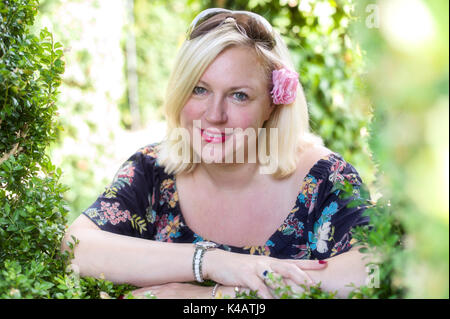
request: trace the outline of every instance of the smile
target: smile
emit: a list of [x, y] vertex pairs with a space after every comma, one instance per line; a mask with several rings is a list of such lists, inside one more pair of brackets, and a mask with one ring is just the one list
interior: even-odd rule
[[230, 136], [223, 133], [219, 133], [215, 132], [215, 133], [212, 132], [207, 130], [201, 129], [201, 135], [203, 140], [208, 143], [222, 143]]

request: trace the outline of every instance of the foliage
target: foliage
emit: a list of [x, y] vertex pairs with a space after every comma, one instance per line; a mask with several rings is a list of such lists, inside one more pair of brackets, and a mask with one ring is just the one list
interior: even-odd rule
[[[63, 194], [70, 211], [68, 217], [70, 223], [85, 209], [91, 204], [110, 182], [120, 164], [137, 149], [152, 142], [156, 142], [163, 131], [155, 122], [160, 123], [161, 115], [158, 110], [162, 101], [172, 61], [187, 24], [183, 17], [189, 11], [183, 1], [134, 1], [134, 25], [131, 24], [126, 16], [126, 1], [121, 0], [101, 1], [82, 0], [74, 1], [50, 0], [40, 0], [39, 11], [34, 28], [38, 29], [47, 26], [64, 46], [64, 56], [67, 63], [65, 73], [62, 78], [61, 93], [57, 102], [60, 126], [64, 128], [59, 133], [58, 141], [49, 148], [48, 152], [53, 160], [64, 171], [60, 180], [71, 188]], [[128, 100], [127, 88], [130, 84], [126, 74], [127, 61], [126, 57], [128, 36], [132, 31], [136, 38], [139, 118], [133, 120]], [[130, 131], [131, 123], [137, 121], [141, 126], [140, 130]]]
[[53, 40], [53, 35], [44, 28], [37, 37], [30, 32], [29, 27], [33, 24], [37, 9], [37, 1], [17, 0], [5, 0], [0, 3], [0, 126], [0, 298], [95, 298], [101, 290], [107, 290], [111, 294], [121, 294], [127, 286], [114, 286], [110, 282], [89, 278], [79, 279], [80, 285], [75, 284], [78, 280], [75, 272], [65, 269], [71, 254], [60, 252], [60, 244], [64, 234], [67, 222], [67, 207], [61, 195], [68, 189], [59, 182], [61, 170], [55, 167], [44, 151], [55, 138], [58, 128], [55, 118], [57, 111], [55, 103], [64, 67], [62, 46]]
[[[134, 5], [135, 25], [134, 31], [136, 38], [137, 67], [140, 119], [140, 123], [143, 127], [150, 119], [157, 119], [162, 120], [163, 116], [161, 110], [168, 80], [177, 49], [181, 44], [184, 39], [184, 34], [188, 24], [188, 18], [186, 6], [182, 1], [164, 1], [158, 0], [149, 2], [145, 0], [136, 0]], [[127, 115], [128, 105], [123, 105], [123, 112], [126, 123], [129, 127], [131, 121]]]
[[[335, 292], [326, 292], [321, 289], [321, 283], [314, 285], [309, 286], [305, 285], [300, 285], [301, 289], [300, 291], [294, 291], [291, 286], [284, 284], [282, 276], [277, 276], [270, 272], [266, 281], [267, 286], [271, 288], [271, 292], [275, 299], [334, 299], [337, 293]], [[248, 292], [250, 293], [243, 292], [237, 293], [236, 298], [239, 299], [258, 299], [257, 292], [253, 291]]]
[[374, 116], [370, 129], [370, 147], [373, 152], [378, 171], [376, 187], [381, 190], [383, 197], [371, 215], [376, 231], [366, 235], [360, 234], [380, 256], [381, 281], [382, 285], [378, 290], [362, 290], [361, 294], [368, 297], [448, 298], [448, 228], [448, 47], [448, 1], [409, 1], [407, 9], [398, 2], [380, 1], [375, 5], [369, 1], [360, 1], [356, 9], [361, 18], [355, 26], [367, 63], [366, 90], [360, 92], [370, 97], [374, 105]]
[[[44, 154], [44, 150], [54, 138], [56, 128], [53, 120], [56, 112], [55, 102], [61, 74], [65, 68], [61, 58], [62, 54], [61, 45], [54, 42], [52, 35], [46, 29], [42, 30], [39, 37], [27, 33], [27, 26], [33, 23], [36, 12], [36, 1], [17, 1], [3, 1], [0, 5], [0, 28], [2, 35], [0, 45], [0, 80], [2, 84], [0, 88], [0, 152], [1, 156], [0, 163], [0, 265], [3, 270], [0, 274], [0, 295], [7, 296], [12, 294], [46, 296], [48, 288], [52, 286], [50, 268], [61, 267], [61, 260], [57, 259], [60, 241], [64, 232], [66, 210], [60, 196], [65, 188], [57, 182], [62, 171], [56, 169]], [[39, 281], [34, 279], [39, 275]]]

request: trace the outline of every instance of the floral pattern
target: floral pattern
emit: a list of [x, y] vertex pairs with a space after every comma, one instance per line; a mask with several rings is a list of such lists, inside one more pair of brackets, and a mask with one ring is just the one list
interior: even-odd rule
[[318, 252], [322, 254], [328, 252], [328, 246], [327, 241], [332, 241], [334, 232], [334, 227], [331, 223], [331, 216], [337, 212], [338, 207], [336, 202], [332, 202], [331, 204], [324, 209], [320, 218], [315, 222], [314, 227], [314, 231], [308, 233], [308, 237], [311, 244], [311, 249], [313, 250], [317, 249]]
[[268, 240], [265, 245], [261, 246], [246, 246], [242, 248], [244, 251], [248, 251], [249, 254], [254, 255], [262, 255], [269, 256], [270, 254], [270, 247], [274, 247], [275, 244], [270, 240]]
[[101, 204], [101, 208], [100, 212], [102, 212], [106, 220], [107, 220], [113, 225], [115, 225], [121, 222], [126, 222], [127, 220], [131, 220], [131, 216], [129, 211], [127, 210], [121, 210], [118, 208], [120, 204], [117, 202], [112, 203], [102, 201]]
[[313, 176], [309, 174], [305, 177], [305, 181], [298, 197], [298, 200], [305, 205], [306, 208], [308, 208], [308, 213], [309, 213], [314, 209], [314, 205], [317, 199], [318, 191], [318, 189], [323, 180], [321, 179], [317, 179]]
[[105, 191], [105, 198], [114, 198], [117, 196], [117, 192], [121, 190], [126, 185], [130, 186], [133, 181], [135, 167], [131, 161], [126, 161], [119, 170], [114, 178], [112, 183]]
[[180, 218], [180, 215], [174, 216], [171, 214], [167, 214], [169, 215], [164, 215], [158, 220], [157, 225], [157, 236], [155, 239], [159, 241], [172, 242], [174, 238], [180, 237], [180, 228], [182, 225]]
[[284, 222], [282, 226], [278, 230], [284, 234], [282, 235], [292, 235], [292, 234], [297, 238], [302, 237], [303, 235], [304, 224], [299, 219], [294, 217], [294, 213], [299, 209], [297, 208], [292, 210], [288, 217]]
[[178, 194], [176, 190], [175, 185], [174, 179], [168, 178], [163, 181], [160, 188], [161, 196], [160, 200], [160, 204], [167, 203], [173, 209], [178, 201]]
[[83, 213], [96, 223], [100, 227], [105, 225], [108, 221], [107, 220], [103, 215], [98, 212], [97, 208], [94, 208], [92, 207], [88, 209]]
[[[310, 259], [322, 259], [334, 256], [349, 250], [354, 243], [351, 234], [352, 227], [369, 223], [368, 217], [361, 216], [366, 206], [346, 206], [348, 202], [340, 199], [335, 189], [336, 184], [348, 181], [352, 186], [355, 195], [361, 183], [358, 172], [337, 154], [332, 154], [319, 160], [304, 178], [294, 207], [280, 226], [264, 245], [237, 247], [218, 243], [220, 248], [228, 251], [246, 254], [271, 256], [279, 258]], [[206, 239], [201, 234], [197, 234], [186, 225], [181, 210], [174, 176], [164, 172], [164, 167], [158, 166], [155, 145], [149, 145], [141, 149], [121, 166], [108, 192], [104, 193], [83, 213], [104, 230], [120, 234], [167, 242], [182, 243], [192, 243]], [[143, 174], [135, 175], [137, 169], [141, 172], [150, 172]]]
[[355, 242], [356, 241], [352, 238], [350, 233], [346, 233], [342, 238], [341, 241], [337, 242], [332, 249], [330, 256], [331, 257], [332, 257], [343, 252], [344, 251], [346, 251], [352, 247], [352, 246]]
[[294, 244], [292, 245], [294, 249], [298, 250], [298, 252], [290, 256], [291, 258], [296, 259], [309, 259], [309, 258], [311, 254], [311, 250], [308, 244], [304, 244], [296, 245], [298, 244]]
[[157, 158], [157, 153], [154, 146], [150, 145], [148, 145], [138, 150], [138, 152], [139, 152], [152, 158]]

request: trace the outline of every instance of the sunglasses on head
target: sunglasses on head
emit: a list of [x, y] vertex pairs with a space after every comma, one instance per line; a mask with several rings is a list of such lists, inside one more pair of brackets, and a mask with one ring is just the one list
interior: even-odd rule
[[223, 24], [228, 18], [232, 18], [236, 23], [236, 25], [240, 32], [256, 42], [262, 42], [268, 49], [272, 49], [275, 45], [275, 40], [273, 36], [273, 29], [269, 22], [263, 17], [255, 13], [247, 11], [234, 11], [221, 8], [210, 8], [201, 12], [195, 17], [190, 26], [188, 32], [188, 39], [191, 40], [203, 35]]

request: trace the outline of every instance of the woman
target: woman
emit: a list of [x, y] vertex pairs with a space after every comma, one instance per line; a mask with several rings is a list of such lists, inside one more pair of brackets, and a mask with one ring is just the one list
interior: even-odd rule
[[[208, 9], [199, 14], [193, 22], [186, 40], [180, 50], [168, 85], [165, 108], [168, 125], [167, 138], [161, 142], [144, 147], [122, 165], [109, 188], [68, 229], [62, 249], [68, 249], [66, 242], [73, 235], [79, 239], [73, 262], [79, 267], [81, 275], [100, 276], [117, 283], [128, 283], [144, 288], [134, 291], [136, 295], [150, 292], [160, 298], [210, 298], [219, 294], [234, 297], [237, 290], [256, 290], [262, 298], [273, 298], [270, 273], [280, 276], [297, 291], [301, 286], [320, 282], [323, 289], [338, 292], [338, 296], [345, 297], [351, 289], [348, 284], [363, 285], [366, 275], [362, 255], [352, 247], [350, 230], [369, 221], [362, 214], [365, 208], [348, 204], [357, 197], [361, 181], [355, 169], [337, 154], [324, 147], [320, 139], [309, 132], [307, 104], [284, 42], [265, 19], [251, 12]], [[352, 185], [354, 197], [341, 200], [336, 186], [347, 181]], [[209, 279], [217, 283], [214, 288], [185, 283]]]

